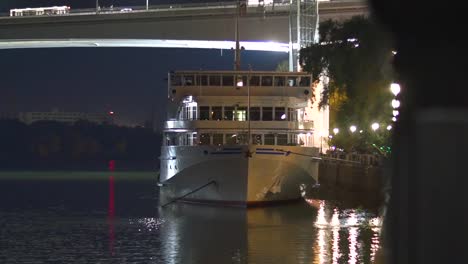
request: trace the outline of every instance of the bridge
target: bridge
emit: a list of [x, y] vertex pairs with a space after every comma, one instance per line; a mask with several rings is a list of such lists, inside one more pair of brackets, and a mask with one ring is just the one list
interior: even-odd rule
[[[18, 17], [0, 16], [0, 49], [51, 47], [158, 47], [230, 49], [235, 47], [235, 31], [237, 8], [236, 2], [217, 2], [215, 3], [172, 5], [163, 5], [144, 7], [134, 7], [123, 10], [115, 8], [86, 9], [74, 10], [68, 14], [62, 15]], [[261, 50], [297, 53], [298, 48], [312, 43], [317, 22], [329, 19], [343, 20], [356, 15], [368, 15], [368, 6], [364, 0], [344, 0], [324, 2], [291, 0], [291, 3], [275, 3], [263, 5], [254, 5], [248, 4], [238, 20], [240, 46], [248, 50]]]

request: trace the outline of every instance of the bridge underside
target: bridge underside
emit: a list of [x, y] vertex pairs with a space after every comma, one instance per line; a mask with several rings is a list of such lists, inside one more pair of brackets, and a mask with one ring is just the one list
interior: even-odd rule
[[[0, 49], [12, 49], [35, 48], [60, 48], [83, 47], [130, 47], [153, 48], [188, 48], [211, 49], [234, 49], [236, 45], [234, 41], [214, 41], [192, 40], [170, 40], [148, 39], [39, 39], [35, 40], [0, 40]], [[289, 43], [267, 42], [255, 42], [241, 41], [240, 44], [245, 50], [262, 51], [285, 52], [289, 51]]]

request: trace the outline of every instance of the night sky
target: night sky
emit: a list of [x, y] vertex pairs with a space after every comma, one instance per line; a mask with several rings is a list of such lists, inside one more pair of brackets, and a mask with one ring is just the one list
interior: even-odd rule
[[[127, 125], [142, 125], [144, 121], [151, 118], [152, 108], [156, 113], [155, 117], [158, 122], [163, 116], [167, 85], [167, 72], [173, 70], [231, 70], [233, 66], [233, 50], [220, 50], [149, 48], [52, 48], [50, 49], [28, 49], [0, 50], [0, 70], [2, 78], [0, 84], [0, 112], [39, 111], [50, 111], [54, 108], [63, 111], [98, 112], [112, 110], [116, 112], [117, 123]], [[287, 53], [242, 51], [242, 68], [247, 69], [249, 63], [254, 70], [274, 70], [279, 62], [287, 59]], [[2, 0], [0, 4], [0, 12], [7, 12], [10, 8], [61, 5], [77, 6], [83, 8], [95, 6], [95, 1], [83, 0], [76, 1]], [[139, 1], [103, 1], [99, 3], [109, 3], [115, 6], [134, 5]]]

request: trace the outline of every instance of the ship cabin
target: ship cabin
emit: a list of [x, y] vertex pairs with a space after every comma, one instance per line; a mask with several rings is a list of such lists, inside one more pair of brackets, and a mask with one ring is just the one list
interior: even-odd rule
[[168, 77], [168, 119], [165, 124], [164, 131], [164, 146], [228, 145], [248, 144], [269, 145], [312, 146], [313, 121], [308, 118], [305, 108], [309, 106], [312, 100], [313, 90], [311, 75], [306, 73], [289, 72], [229, 71], [180, 71], [170, 73]]

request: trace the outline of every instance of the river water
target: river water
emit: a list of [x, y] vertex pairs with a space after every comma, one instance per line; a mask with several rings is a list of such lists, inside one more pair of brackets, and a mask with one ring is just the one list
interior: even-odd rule
[[155, 172], [130, 172], [120, 173], [98, 172], [0, 172], [0, 263], [204, 263], [282, 263], [373, 263], [380, 246], [381, 219], [377, 206], [369, 206], [358, 203], [340, 201], [329, 197], [320, 199], [308, 195], [303, 202], [278, 206], [248, 209], [192, 205], [175, 203], [162, 208], [158, 206], [158, 190], [155, 183]]

